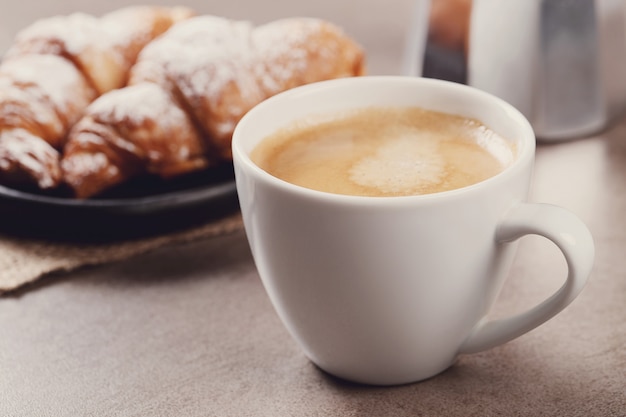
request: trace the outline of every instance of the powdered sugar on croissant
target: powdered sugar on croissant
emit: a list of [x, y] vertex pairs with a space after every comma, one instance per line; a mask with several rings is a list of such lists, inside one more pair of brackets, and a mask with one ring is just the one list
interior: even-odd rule
[[96, 95], [79, 71], [67, 60], [51, 55], [30, 55], [5, 62], [0, 68], [0, 125], [4, 131], [9, 127], [17, 127], [28, 128], [54, 147], [59, 147], [64, 139], [68, 129], [79, 119], [83, 111]]
[[16, 56], [36, 54], [55, 54], [71, 60], [80, 70], [99, 94], [125, 85], [130, 68], [134, 63], [140, 50], [150, 41], [165, 31], [175, 23], [193, 15], [192, 10], [185, 8], [171, 8], [147, 6], [134, 6], [117, 10], [99, 18], [85, 13], [75, 13], [65, 16], [56, 16], [39, 20], [18, 33], [12, 46], [7, 52], [5, 59], [9, 60]]
[[136, 65], [132, 68], [129, 85], [145, 82], [154, 82], [176, 95], [203, 128], [205, 135], [216, 152], [227, 152], [228, 142], [221, 147], [217, 138], [228, 137], [241, 114], [266, 97], [255, 75], [252, 59], [254, 52], [251, 35], [253, 30], [251, 24], [212, 16], [200, 16], [175, 26], [165, 35], [151, 43], [140, 55]]
[[5, 183], [25, 182], [35, 182], [42, 188], [51, 188], [61, 183], [61, 171], [58, 165], [59, 155], [57, 149], [61, 147], [70, 128], [82, 115], [83, 111], [96, 95], [79, 71], [68, 61], [60, 57], [52, 55], [28, 55], [4, 63], [0, 68], [0, 180]]
[[140, 54], [136, 65], [132, 68], [130, 84], [148, 81], [155, 82], [178, 94], [200, 124], [212, 147], [223, 158], [231, 158], [230, 142], [235, 125], [247, 111], [264, 99], [284, 90], [307, 83], [340, 77], [360, 75], [364, 72], [364, 52], [336, 26], [318, 19], [287, 19], [276, 21], [254, 28], [248, 22], [238, 22], [212, 16], [199, 16], [176, 25], [164, 35], [147, 46]]
[[87, 115], [73, 128], [71, 138], [65, 149], [66, 154], [72, 156], [61, 161], [65, 175], [65, 181], [72, 186], [78, 197], [87, 197], [98, 193], [107, 188], [120, 183], [136, 174], [145, 172], [157, 174], [163, 177], [169, 177], [205, 168], [210, 164], [203, 141], [194, 126], [188, 114], [176, 105], [169, 93], [152, 83], [144, 83], [113, 91], [100, 97], [89, 106]]
[[134, 6], [117, 10], [98, 18], [83, 13], [40, 19], [20, 32], [0, 65], [0, 181], [4, 184], [35, 183], [41, 188], [52, 188], [61, 184], [61, 175], [59, 151], [64, 144], [70, 128], [79, 120], [88, 104], [100, 94], [125, 85], [129, 71], [141, 49], [150, 41], [165, 31], [173, 24], [194, 15], [190, 9], [179, 7]]

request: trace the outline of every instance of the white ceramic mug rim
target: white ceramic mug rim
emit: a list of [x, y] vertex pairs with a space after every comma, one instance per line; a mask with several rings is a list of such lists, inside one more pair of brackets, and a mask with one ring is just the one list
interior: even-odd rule
[[[470, 86], [443, 80], [404, 76], [362, 76], [317, 82], [294, 88], [278, 94], [262, 102], [253, 108], [240, 120], [234, 131], [232, 145], [233, 159], [237, 159], [241, 166], [261, 181], [304, 197], [328, 200], [340, 203], [377, 205], [413, 203], [420, 201], [440, 201], [459, 197], [507, 180], [511, 176], [515, 175], [534, 159], [536, 143], [533, 128], [524, 115], [509, 103], [491, 94]], [[432, 84], [442, 89], [457, 90], [455, 94], [474, 95], [477, 101], [488, 100], [505, 112], [512, 122], [519, 126], [523, 132], [520, 138], [515, 161], [501, 172], [480, 182], [464, 187], [435, 193], [404, 196], [362, 196], [338, 194], [311, 189], [290, 183], [274, 176], [261, 168], [251, 160], [249, 153], [242, 149], [240, 141], [244, 140], [242, 131], [257, 118], [259, 113], [271, 113], [271, 108], [278, 102], [301, 95], [319, 92], [325, 89], [332, 89], [338, 86], [354, 83], [370, 84], [375, 83], [399, 83], [410, 84]], [[370, 102], [367, 106], [376, 105]], [[289, 121], [281, 126], [289, 125]]]

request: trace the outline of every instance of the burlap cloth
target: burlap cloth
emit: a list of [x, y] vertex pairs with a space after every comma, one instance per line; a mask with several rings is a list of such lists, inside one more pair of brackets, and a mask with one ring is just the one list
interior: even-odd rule
[[111, 243], [75, 244], [18, 238], [0, 235], [0, 294], [22, 287], [52, 273], [58, 273], [70, 271], [84, 266], [101, 264], [126, 259], [168, 245], [184, 243], [231, 233], [243, 227], [241, 216], [238, 212], [192, 229], [148, 238]]

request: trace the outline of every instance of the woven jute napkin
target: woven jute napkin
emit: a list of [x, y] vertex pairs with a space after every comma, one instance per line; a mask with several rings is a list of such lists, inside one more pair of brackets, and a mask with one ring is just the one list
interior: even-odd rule
[[237, 212], [204, 225], [188, 230], [142, 239], [111, 243], [77, 244], [53, 242], [12, 237], [0, 235], [0, 294], [17, 289], [35, 281], [49, 274], [72, 270], [89, 265], [94, 265], [123, 260], [167, 245], [178, 244], [231, 233], [241, 229], [243, 225], [240, 213]]

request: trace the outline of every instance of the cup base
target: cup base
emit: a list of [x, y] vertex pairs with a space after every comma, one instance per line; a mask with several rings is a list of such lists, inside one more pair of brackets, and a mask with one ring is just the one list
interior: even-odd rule
[[407, 385], [424, 382], [433, 378], [448, 370], [456, 363], [456, 359], [451, 363], [441, 369], [428, 372], [403, 373], [402, 375], [388, 373], [383, 375], [366, 374], [362, 372], [333, 372], [326, 369], [317, 364], [313, 360], [309, 359], [310, 363], [322, 374], [328, 379], [338, 384], [347, 385], [389, 387]]

